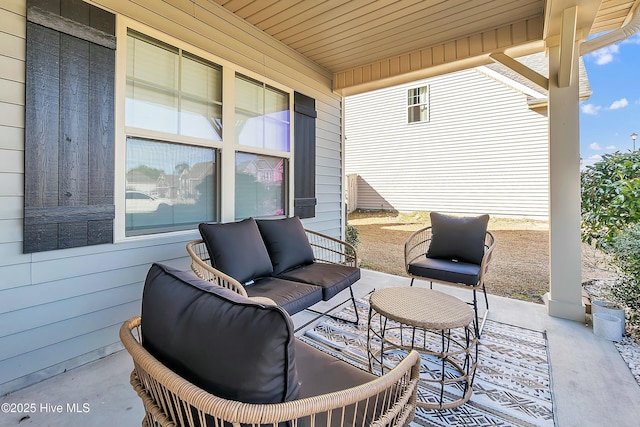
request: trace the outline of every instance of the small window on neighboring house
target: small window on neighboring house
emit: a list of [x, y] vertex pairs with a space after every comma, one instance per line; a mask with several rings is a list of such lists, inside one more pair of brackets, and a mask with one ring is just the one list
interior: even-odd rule
[[421, 122], [429, 122], [429, 86], [423, 86], [418, 88], [408, 89], [408, 123]]

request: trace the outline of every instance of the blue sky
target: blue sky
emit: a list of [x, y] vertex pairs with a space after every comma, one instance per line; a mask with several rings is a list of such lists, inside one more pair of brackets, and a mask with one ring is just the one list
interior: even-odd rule
[[[581, 103], [580, 120], [581, 155], [584, 164], [591, 164], [600, 159], [604, 153], [626, 152], [632, 149], [631, 133], [640, 134], [640, 34], [637, 34], [627, 40], [594, 52], [583, 57], [593, 93], [589, 99]], [[640, 149], [640, 139], [636, 139], [636, 149]]]

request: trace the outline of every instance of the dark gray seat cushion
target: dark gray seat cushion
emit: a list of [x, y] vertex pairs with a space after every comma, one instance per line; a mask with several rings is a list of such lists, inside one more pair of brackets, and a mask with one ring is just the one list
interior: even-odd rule
[[292, 268], [302, 265], [311, 264], [314, 260], [314, 254], [303, 227], [300, 219], [297, 217], [272, 220], [256, 220], [257, 224], [273, 265], [273, 275], [278, 275], [283, 272]]
[[300, 386], [299, 398], [306, 398], [341, 390], [363, 384], [378, 378], [373, 374], [355, 367], [345, 362], [327, 354], [303, 342], [296, 340], [295, 349]]
[[270, 298], [279, 306], [292, 315], [309, 307], [322, 300], [322, 291], [320, 287], [314, 286], [309, 284], [272, 277], [265, 277], [267, 278], [256, 279], [254, 283], [245, 287], [247, 294], [251, 297], [257, 296]]
[[186, 379], [213, 394], [228, 399], [251, 403], [276, 403], [297, 399], [300, 390], [296, 366], [294, 328], [290, 318], [281, 307], [258, 304], [234, 292], [199, 279], [189, 272], [183, 272], [154, 263], [147, 276], [142, 297], [142, 316], [143, 346], [163, 364]]
[[480, 264], [484, 255], [484, 243], [489, 219], [489, 215], [484, 215], [473, 217], [459, 217], [446, 215], [431, 211], [432, 237], [427, 253], [427, 257], [431, 258], [446, 259], [452, 260], [453, 259], [469, 263]]
[[326, 301], [328, 300], [360, 279], [360, 268], [336, 264], [324, 263], [315, 262], [315, 263], [303, 266], [281, 273], [278, 277], [284, 279], [301, 282], [308, 283], [322, 288], [322, 299]]
[[[310, 397], [341, 390], [367, 383], [377, 378], [376, 376], [363, 370], [359, 369], [306, 344], [296, 340], [296, 361], [300, 383], [300, 398]], [[359, 404], [355, 416], [356, 420], [353, 424], [354, 412], [354, 407], [348, 407], [343, 415], [340, 409], [333, 412], [331, 425], [354, 425], [361, 426], [370, 425], [374, 415], [374, 408], [379, 407], [383, 399], [369, 401], [369, 405]], [[327, 425], [325, 414], [321, 414], [315, 421], [317, 425]], [[345, 423], [340, 424], [344, 415]], [[367, 413], [363, 413], [366, 407]]]
[[474, 286], [478, 283], [480, 274], [480, 265], [462, 262], [458, 262], [449, 260], [435, 259], [425, 257], [409, 264], [408, 271], [411, 275], [423, 277], [436, 281], [443, 281]]
[[257, 278], [271, 275], [273, 269], [270, 258], [257, 225], [254, 219], [250, 218], [245, 220], [231, 223], [209, 224], [203, 223], [199, 225], [199, 230], [209, 253], [213, 267], [232, 277], [243, 284]]

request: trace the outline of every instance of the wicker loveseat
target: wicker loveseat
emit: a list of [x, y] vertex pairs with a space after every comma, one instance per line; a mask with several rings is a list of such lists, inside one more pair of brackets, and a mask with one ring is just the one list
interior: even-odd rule
[[351, 300], [355, 307], [355, 301], [351, 285], [361, 278], [355, 247], [345, 242], [304, 228], [298, 217], [272, 220], [255, 220], [251, 218], [238, 222], [218, 224], [200, 224], [199, 229], [203, 239], [193, 241], [187, 244], [187, 251], [191, 258], [191, 268], [197, 276], [220, 286], [231, 289], [243, 296], [269, 298], [292, 315], [313, 305], [322, 300], [327, 301], [344, 289], [349, 288]]
[[323, 426], [406, 425], [414, 416], [419, 368], [419, 355], [413, 351], [392, 370], [381, 377], [377, 377], [330, 356], [296, 339], [290, 317], [281, 307], [262, 303], [197, 278], [190, 273], [181, 272], [155, 263], [148, 273], [143, 294], [142, 315], [125, 322], [120, 329], [120, 338], [134, 361], [131, 383], [143, 402], [146, 414], [142, 426], [207, 426], [242, 425]]

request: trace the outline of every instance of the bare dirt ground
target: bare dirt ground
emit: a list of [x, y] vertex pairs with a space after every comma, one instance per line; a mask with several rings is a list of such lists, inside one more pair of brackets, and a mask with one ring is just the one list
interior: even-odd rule
[[[486, 281], [487, 291], [492, 294], [539, 303], [542, 303], [541, 296], [549, 290], [549, 245], [548, 222], [526, 219], [491, 218], [488, 229], [495, 233], [497, 243], [493, 260]], [[413, 232], [430, 224], [428, 212], [399, 213], [387, 211], [365, 212], [355, 211], [349, 215], [349, 224], [354, 225], [359, 231], [358, 257], [363, 261], [361, 267], [406, 277], [404, 266], [404, 243]], [[613, 277], [613, 273], [605, 269], [603, 256], [588, 245], [583, 244], [583, 263], [582, 270], [583, 282], [592, 279]]]

